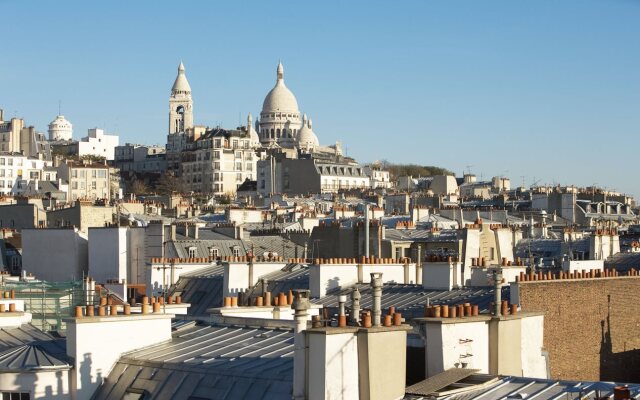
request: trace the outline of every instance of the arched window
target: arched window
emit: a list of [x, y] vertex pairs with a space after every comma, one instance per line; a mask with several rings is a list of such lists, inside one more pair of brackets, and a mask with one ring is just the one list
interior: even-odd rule
[[277, 129], [276, 133], [276, 137], [277, 137], [279, 138], [281, 134], [281, 130], [279, 129]]
[[273, 127], [271, 130], [271, 138], [275, 138], [275, 133]]

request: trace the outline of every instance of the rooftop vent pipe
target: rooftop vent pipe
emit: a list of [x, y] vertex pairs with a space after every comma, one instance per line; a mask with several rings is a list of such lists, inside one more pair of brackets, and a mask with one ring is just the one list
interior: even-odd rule
[[352, 303], [350, 319], [351, 319], [351, 323], [355, 326], [358, 326], [359, 321], [360, 309], [360, 304], [361, 294], [356, 286], [351, 293], [351, 299]]
[[382, 273], [374, 272], [370, 274], [371, 276], [371, 285], [373, 293], [373, 326], [381, 326], [381, 307], [382, 281]]

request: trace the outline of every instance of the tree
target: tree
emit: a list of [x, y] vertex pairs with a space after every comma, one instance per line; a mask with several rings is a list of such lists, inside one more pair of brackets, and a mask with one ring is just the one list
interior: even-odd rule
[[149, 193], [149, 188], [145, 183], [144, 181], [134, 178], [130, 185], [130, 193], [134, 194], [135, 195], [140, 195]]
[[161, 194], [184, 193], [186, 192], [186, 187], [184, 183], [181, 178], [177, 177], [171, 172], [168, 172], [161, 176], [157, 183], [156, 190]]

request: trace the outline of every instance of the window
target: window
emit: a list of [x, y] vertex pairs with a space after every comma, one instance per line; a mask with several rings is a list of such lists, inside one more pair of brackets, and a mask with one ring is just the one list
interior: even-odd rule
[[188, 252], [188, 257], [191, 258], [195, 258], [196, 256], [196, 247], [192, 246], [187, 248]]
[[5, 158], [0, 158], [0, 165], [5, 165]]
[[242, 181], [242, 173], [237, 173], [236, 176], [236, 181]]
[[11, 392], [3, 391], [1, 392], [2, 396], [2, 400], [30, 400], [30, 393], [22, 392]]
[[209, 250], [209, 256], [212, 257], [216, 258], [219, 257], [219, 249], [215, 247], [210, 247]]
[[7, 161], [8, 161], [8, 165], [12, 166], [13, 164], [13, 160], [12, 158], [8, 158]]
[[235, 257], [239, 257], [240, 255], [240, 250], [239, 246], [234, 246], [232, 250]]

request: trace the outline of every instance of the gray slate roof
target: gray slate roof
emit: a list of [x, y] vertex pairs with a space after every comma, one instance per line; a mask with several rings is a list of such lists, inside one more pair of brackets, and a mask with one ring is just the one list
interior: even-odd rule
[[26, 371], [46, 369], [55, 369], [60, 368], [67, 369], [72, 368], [67, 362], [59, 359], [48, 352], [45, 348], [50, 346], [38, 344], [26, 344], [24, 345], [8, 349], [0, 353], [0, 371], [7, 372]]
[[[503, 377], [493, 384], [474, 390], [438, 397], [439, 400], [508, 399], [528, 399], [543, 400], [560, 399], [564, 400], [597, 399], [597, 394], [605, 398], [612, 398], [615, 383], [605, 382], [579, 382], [517, 377]], [[640, 385], [628, 385], [633, 399], [640, 395]], [[430, 400], [435, 397], [405, 395], [404, 400]]]
[[[493, 300], [494, 288], [486, 287], [455, 289], [450, 291], [425, 289], [420, 285], [398, 284], [384, 284], [382, 291], [382, 309], [384, 310], [391, 306], [395, 306], [397, 311], [401, 313], [405, 319], [410, 319], [424, 316], [424, 308], [428, 300], [430, 305], [454, 305], [467, 302], [479, 305], [479, 312], [490, 312], [490, 304]], [[347, 288], [345, 289], [329, 291], [324, 298], [311, 300], [314, 304], [320, 304], [333, 309], [338, 307], [338, 295], [344, 294], [348, 296], [347, 307], [351, 305], [350, 295], [353, 289]], [[373, 303], [372, 291], [370, 284], [358, 284], [354, 286], [361, 292], [361, 309], [372, 309]], [[502, 290], [502, 299], [509, 300], [509, 287], [505, 286]]]
[[191, 305], [188, 310], [188, 316], [197, 317], [208, 317], [209, 315], [206, 311], [208, 308], [221, 307], [223, 300], [223, 281], [224, 267], [221, 265], [213, 265], [194, 272], [185, 273], [181, 275], [178, 281], [171, 289], [170, 294], [172, 296], [182, 295], [182, 301]]
[[194, 325], [185, 327], [175, 332], [170, 342], [127, 354], [120, 359], [94, 397], [96, 400], [122, 398], [128, 389], [144, 390], [147, 395], [144, 399], [187, 399], [191, 398], [206, 399], [291, 399], [293, 372], [293, 334], [292, 330], [241, 327], [217, 325]]
[[[309, 289], [309, 269], [308, 265], [293, 263], [285, 266], [282, 270], [273, 272], [261, 278], [267, 280], [268, 291], [275, 295], [281, 292], [288, 293], [289, 290], [305, 289]], [[262, 294], [262, 283], [259, 281], [254, 287], [252, 293]]]
[[614, 268], [621, 272], [626, 271], [632, 268], [636, 269], [640, 269], [640, 253], [618, 253], [608, 258], [605, 262], [605, 268]]
[[0, 329], [0, 371], [26, 371], [40, 369], [69, 367], [66, 354], [66, 341], [62, 338], [57, 338], [38, 329], [30, 324], [25, 324], [20, 327], [14, 328]]

